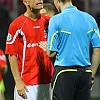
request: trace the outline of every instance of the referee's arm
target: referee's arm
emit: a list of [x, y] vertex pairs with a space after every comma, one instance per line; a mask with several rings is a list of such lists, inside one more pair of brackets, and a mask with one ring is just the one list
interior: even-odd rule
[[54, 51], [47, 51], [47, 55], [52, 58], [56, 56], [56, 52]]
[[51, 51], [47, 50], [47, 41], [40, 41], [39, 43], [39, 47], [42, 48], [46, 53], [47, 51], [47, 55], [52, 58], [56, 56], [57, 53], [55, 51]]
[[93, 48], [93, 51], [91, 63], [92, 75], [93, 79], [94, 78], [97, 70], [99, 66], [100, 60], [100, 48]]

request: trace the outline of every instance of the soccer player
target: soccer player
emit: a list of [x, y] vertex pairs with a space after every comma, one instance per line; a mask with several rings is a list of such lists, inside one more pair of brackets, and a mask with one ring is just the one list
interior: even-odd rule
[[40, 13], [46, 15], [46, 16], [50, 16], [51, 17], [55, 15], [56, 11], [55, 12], [55, 7], [50, 3], [45, 3], [44, 2], [43, 7], [40, 11]]
[[3, 81], [2, 74], [3, 74], [7, 72], [7, 62], [6, 57], [3, 51], [0, 49], [0, 100], [5, 100], [4, 94], [5, 90], [4, 82]]
[[9, 58], [11, 70], [15, 81], [14, 100], [51, 100], [51, 80], [53, 72], [53, 65], [51, 60], [47, 54], [39, 47], [39, 42], [42, 41], [46, 41], [47, 39], [47, 30], [48, 24], [50, 17], [46, 16], [45, 16], [42, 14], [40, 14], [40, 9], [44, 8], [43, 7], [43, 0], [23, 0], [23, 2], [26, 7], [26, 11], [25, 13], [21, 15], [12, 22], [9, 27], [7, 39], [6, 44], [6, 48], [5, 53], [9, 55]]
[[[70, 0], [54, 0], [54, 3], [57, 9], [60, 13], [56, 15], [51, 18], [49, 23], [48, 42], [48, 49], [47, 54], [51, 57], [57, 56], [54, 64], [54, 67], [55, 65], [53, 78], [52, 85], [52, 94], [53, 92], [52, 100], [90, 100], [90, 90], [92, 90], [94, 82], [95, 75], [100, 61], [100, 35], [98, 27], [96, 22], [94, 18], [89, 14], [85, 12], [83, 12], [77, 9], [77, 7], [73, 6], [72, 1]], [[92, 59], [90, 62], [89, 48], [90, 50], [90, 44], [92, 45], [93, 51], [92, 55]], [[47, 50], [45, 49], [44, 49], [45, 51]]]

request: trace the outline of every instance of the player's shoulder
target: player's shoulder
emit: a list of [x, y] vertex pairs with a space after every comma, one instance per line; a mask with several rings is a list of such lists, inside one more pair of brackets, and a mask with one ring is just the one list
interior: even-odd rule
[[42, 20], [46, 21], [47, 23], [50, 19], [50, 17], [48, 16], [43, 15], [45, 14], [40, 14]]
[[23, 23], [25, 23], [23, 22], [27, 19], [23, 14], [19, 16], [11, 22], [10, 26], [19, 26]]

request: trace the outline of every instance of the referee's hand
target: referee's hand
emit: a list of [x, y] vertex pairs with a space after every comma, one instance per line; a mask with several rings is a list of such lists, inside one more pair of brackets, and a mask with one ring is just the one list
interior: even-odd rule
[[40, 49], [41, 47], [46, 53], [47, 49], [47, 41], [40, 41], [39, 44]]
[[25, 99], [27, 99], [27, 98], [26, 92], [29, 92], [26, 86], [23, 81], [18, 81], [20, 82], [16, 82], [16, 86], [19, 97], [20, 96]]
[[91, 81], [90, 90], [92, 90], [94, 85], [94, 78], [92, 78]]

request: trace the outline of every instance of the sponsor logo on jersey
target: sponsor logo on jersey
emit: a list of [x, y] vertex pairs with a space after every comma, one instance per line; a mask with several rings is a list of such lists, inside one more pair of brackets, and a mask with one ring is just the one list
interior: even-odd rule
[[9, 32], [7, 36], [7, 41], [10, 41], [12, 38], [11, 34]]
[[40, 28], [40, 26], [35, 26], [32, 28], [36, 29]]
[[27, 46], [28, 48], [33, 47], [39, 46], [39, 43], [31, 43], [33, 44], [29, 43]]

